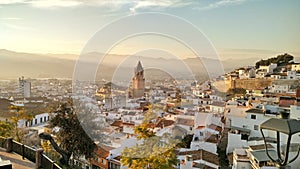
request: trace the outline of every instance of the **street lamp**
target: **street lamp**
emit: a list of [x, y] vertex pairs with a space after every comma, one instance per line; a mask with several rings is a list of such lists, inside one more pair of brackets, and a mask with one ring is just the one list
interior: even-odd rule
[[[296, 160], [299, 154], [300, 150], [298, 146], [298, 150], [296, 156], [290, 160], [288, 160], [289, 158], [289, 154], [292, 135], [296, 134], [296, 133], [300, 132], [300, 121], [295, 119], [289, 119], [289, 113], [285, 112], [281, 112], [281, 114], [282, 118], [272, 118], [266, 121], [260, 125], [260, 130], [262, 134], [264, 141], [267, 156], [275, 163], [276, 163], [277, 167], [281, 169], [284, 169], [286, 165]], [[267, 142], [265, 136], [262, 129], [267, 130], [276, 131], [277, 141], [277, 159], [275, 159], [269, 154], [268, 149]], [[280, 140], [280, 133], [284, 133], [288, 136], [286, 146], [285, 155], [283, 156], [281, 155]]]

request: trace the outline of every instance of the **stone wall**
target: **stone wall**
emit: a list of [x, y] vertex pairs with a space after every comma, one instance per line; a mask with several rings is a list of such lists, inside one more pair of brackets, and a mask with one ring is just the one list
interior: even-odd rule
[[268, 86], [272, 85], [273, 79], [269, 78], [256, 78], [252, 79], [239, 79], [231, 80], [231, 88], [243, 88], [247, 90], [263, 89], [267, 87]]

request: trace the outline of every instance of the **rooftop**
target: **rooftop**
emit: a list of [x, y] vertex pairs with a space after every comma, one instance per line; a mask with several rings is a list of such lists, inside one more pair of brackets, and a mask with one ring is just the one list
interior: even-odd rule
[[193, 127], [194, 125], [194, 119], [190, 119], [178, 118], [177, 120], [177, 124], [182, 125]]
[[201, 160], [209, 162], [216, 165], [219, 165], [219, 159], [218, 155], [201, 149], [202, 150], [194, 150], [190, 151], [178, 152], [178, 155], [191, 155], [193, 160]]
[[[252, 154], [256, 160], [257, 159], [260, 163], [261, 162], [271, 161], [271, 160], [267, 155], [265, 150], [260, 150], [262, 151], [256, 151], [252, 152]], [[270, 155], [273, 159], [277, 159], [277, 152], [274, 150], [270, 150], [268, 151]]]
[[[248, 147], [254, 151], [257, 150], [265, 150], [265, 145], [263, 144], [259, 144], [261, 145], [256, 145], [250, 146]], [[270, 148], [274, 148], [271, 144], [267, 144], [268, 150]]]
[[248, 110], [247, 109], [246, 113], [253, 113], [260, 114], [264, 114], [264, 110], [263, 109], [253, 108]]

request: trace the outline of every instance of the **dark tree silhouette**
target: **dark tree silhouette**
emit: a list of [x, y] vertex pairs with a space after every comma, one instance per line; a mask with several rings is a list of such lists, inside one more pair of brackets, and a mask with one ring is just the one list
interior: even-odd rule
[[279, 55], [276, 57], [270, 58], [266, 60], [261, 60], [257, 62], [256, 63], [256, 68], [259, 68], [259, 66], [267, 66], [271, 64], [272, 63], [276, 63], [278, 65], [285, 65], [294, 59], [295, 58], [291, 55], [286, 53]]
[[50, 122], [51, 127], [58, 127], [59, 131], [55, 134], [57, 137], [56, 143], [51, 136], [45, 134], [39, 136], [43, 139], [50, 140], [52, 145], [55, 149], [57, 151], [62, 154], [62, 158], [61, 162], [65, 165], [68, 165], [69, 159], [72, 154], [75, 159], [83, 155], [87, 158], [92, 158], [96, 145], [92, 139], [88, 136], [82, 127], [79, 120], [74, 108], [72, 102], [68, 102], [66, 103], [61, 103], [55, 112], [53, 117]]

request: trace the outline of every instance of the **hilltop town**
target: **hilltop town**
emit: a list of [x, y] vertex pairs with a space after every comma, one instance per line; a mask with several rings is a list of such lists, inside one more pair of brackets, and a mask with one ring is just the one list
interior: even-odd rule
[[[82, 116], [78, 117], [83, 126], [88, 126], [84, 123], [94, 123], [100, 128], [84, 129], [90, 137], [90, 132], [95, 130], [102, 138], [92, 137], [97, 147], [94, 151], [94, 158], [70, 156], [70, 163], [80, 168], [107, 169], [127, 168], [122, 155], [129, 149], [142, 144], [148, 138], [138, 139], [137, 127], [145, 127], [147, 132], [151, 132], [154, 136], [161, 139], [170, 139], [179, 144], [171, 149], [178, 161], [174, 168], [186, 169], [195, 168], [210, 168], [214, 169], [223, 168], [244, 169], [257, 168], [276, 168], [276, 164], [266, 155], [265, 150], [264, 137], [268, 139], [267, 147], [272, 155], [276, 154], [276, 133], [266, 132], [263, 137], [260, 130], [260, 124], [272, 118], [281, 118], [282, 113], [288, 113], [290, 119], [300, 119], [300, 63], [294, 63], [291, 55], [283, 54], [274, 58], [259, 61], [254, 65], [239, 68], [213, 79], [201, 82], [194, 80], [186, 80], [164, 79], [153, 81], [145, 78], [145, 71], [141, 61], [137, 62], [130, 87], [124, 87], [109, 81], [83, 82], [66, 79], [27, 79], [22, 77], [15, 81], [0, 81], [0, 116], [1, 124], [12, 121], [11, 117], [18, 111], [8, 107], [20, 107], [31, 115], [31, 120], [19, 118], [16, 126], [23, 131], [23, 138], [19, 141], [33, 148], [43, 148], [45, 153], [50, 152], [55, 152], [50, 143], [46, 146], [46, 140], [38, 138], [40, 133], [48, 133], [59, 142], [59, 136], [55, 134], [61, 129], [48, 124], [57, 114], [54, 105], [68, 102], [71, 98], [75, 107], [83, 107], [85, 116], [92, 115], [93, 119], [87, 122]], [[298, 145], [292, 144], [290, 148], [290, 157], [297, 155]], [[300, 157], [288, 165], [292, 168], [300, 167]], [[292, 142], [300, 143], [300, 135], [296, 135], [292, 138]], [[279, 146], [286, 146], [282, 139]], [[60, 159], [57, 153], [53, 158]], [[163, 157], [157, 156], [158, 160]]]

